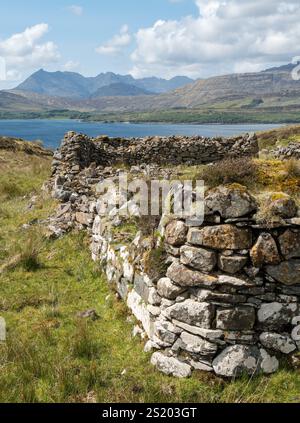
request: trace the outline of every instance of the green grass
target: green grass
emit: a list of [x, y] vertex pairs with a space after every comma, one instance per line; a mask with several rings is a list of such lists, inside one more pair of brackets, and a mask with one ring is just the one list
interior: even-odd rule
[[[33, 233], [39, 245], [34, 254], [39, 266], [26, 266], [20, 260], [0, 274], [0, 314], [7, 322], [7, 344], [0, 344], [0, 402], [132, 402], [188, 402], [192, 403], [247, 402], [300, 402], [300, 373], [287, 363], [282, 363], [282, 369], [274, 376], [228, 382], [207, 373], [195, 372], [191, 379], [179, 380], [159, 373], [150, 365], [150, 354], [143, 353], [143, 343], [137, 338], [133, 339], [131, 334], [135, 323], [133, 319], [128, 320], [128, 310], [110, 289], [98, 265], [91, 261], [86, 234], [74, 232], [59, 240], [51, 241], [43, 239], [42, 225], [34, 224], [31, 230], [20, 229], [25, 222], [46, 218], [56, 204], [44, 196], [33, 210], [27, 210], [26, 206], [33, 191], [38, 193], [46, 171], [43, 166], [38, 173], [32, 172], [30, 180], [30, 170], [21, 171], [25, 180], [20, 194], [7, 195], [7, 191], [0, 193], [0, 266], [6, 263], [21, 250], [32, 251], [25, 245], [37, 245], [32, 242]], [[76, 314], [93, 308], [99, 316], [99, 320], [81, 320]], [[11, 165], [1, 169], [0, 177], [5, 179], [8, 171], [14, 183], [13, 169]]]
[[[287, 367], [271, 378], [262, 377], [251, 381], [245, 380], [229, 383], [205, 373], [195, 373], [191, 379], [180, 380], [164, 376], [153, 369], [149, 362], [150, 356], [144, 353], [142, 343], [131, 336], [133, 324], [127, 322], [127, 311], [124, 305], [116, 299], [95, 264], [91, 262], [85, 237], [77, 232], [55, 242], [49, 242], [40, 257], [45, 266], [33, 271], [29, 271], [19, 268], [2, 275], [0, 279], [1, 294], [0, 313], [6, 320], [8, 328], [8, 340], [7, 347], [2, 347], [0, 381], [0, 402], [84, 402], [93, 400], [103, 402], [241, 402], [271, 401], [299, 402], [300, 374]], [[77, 318], [77, 313], [88, 309], [95, 309], [100, 318], [95, 321], [82, 321]]]

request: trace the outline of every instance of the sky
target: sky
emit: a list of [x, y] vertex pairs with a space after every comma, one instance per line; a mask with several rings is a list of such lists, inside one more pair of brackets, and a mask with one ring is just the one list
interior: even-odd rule
[[10, 88], [15, 86], [35, 71], [41, 68], [51, 71], [72, 71], [81, 73], [86, 76], [94, 76], [102, 72], [110, 71], [122, 74], [131, 74], [137, 78], [152, 76], [168, 78], [178, 75], [185, 75], [195, 78], [201, 78], [228, 73], [257, 71], [282, 64], [291, 62], [293, 58], [300, 55], [300, 0], [119, 0], [53, 0], [49, 1], [25, 0], [0, 1], [0, 88]]

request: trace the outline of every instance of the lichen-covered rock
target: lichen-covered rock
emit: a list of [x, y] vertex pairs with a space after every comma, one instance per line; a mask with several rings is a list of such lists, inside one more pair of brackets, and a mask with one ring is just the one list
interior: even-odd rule
[[128, 294], [128, 289], [129, 283], [127, 279], [123, 278], [122, 277], [120, 281], [118, 281], [116, 288], [118, 293], [125, 302]]
[[148, 303], [149, 296], [150, 294], [150, 290], [153, 286], [150, 280], [146, 275], [138, 273], [135, 273], [134, 280], [134, 288], [138, 295], [140, 295], [145, 302]]
[[252, 249], [251, 248], [250, 254], [254, 267], [259, 268], [266, 264], [279, 264], [281, 260], [278, 250], [277, 245], [274, 239], [271, 234], [267, 233], [262, 233], [259, 237], [256, 243]]
[[223, 271], [230, 274], [235, 274], [241, 271], [248, 261], [248, 257], [242, 256], [228, 256], [221, 254], [220, 254], [218, 258], [218, 267]]
[[258, 322], [264, 327], [272, 330], [279, 331], [286, 326], [291, 324], [292, 320], [299, 312], [299, 305], [296, 303], [287, 304], [275, 302], [271, 303], [262, 304], [258, 311]]
[[186, 332], [183, 332], [180, 337], [181, 343], [181, 349], [182, 349], [188, 352], [196, 354], [200, 354], [202, 356], [211, 356], [215, 355], [218, 349], [217, 345], [206, 340], [198, 336], [193, 335]]
[[208, 287], [214, 286], [218, 281], [216, 277], [193, 270], [189, 269], [185, 266], [175, 261], [168, 269], [167, 273], [167, 277], [170, 279], [176, 284], [182, 287], [207, 286]]
[[157, 337], [162, 341], [167, 344], [172, 345], [176, 340], [182, 331], [171, 323], [167, 321], [159, 320], [155, 322], [154, 327], [154, 332]]
[[97, 236], [101, 236], [103, 233], [103, 226], [101, 217], [97, 215], [94, 220], [92, 231], [93, 234]]
[[138, 320], [142, 323], [143, 327], [147, 334], [150, 339], [152, 338], [154, 330], [153, 323], [149, 312], [147, 309], [146, 305], [143, 301], [141, 297], [133, 290], [128, 294], [127, 301], [127, 305], [137, 319]]
[[210, 302], [208, 301], [217, 302], [231, 304], [245, 303], [248, 299], [246, 297], [242, 295], [223, 293], [204, 289], [194, 289], [193, 292], [199, 302]]
[[260, 368], [261, 366], [261, 371], [265, 374], [271, 374], [276, 372], [277, 371], [279, 367], [279, 363], [278, 359], [274, 356], [269, 355], [267, 351], [263, 349], [260, 349], [261, 359]]
[[165, 234], [165, 238], [167, 243], [175, 247], [181, 246], [185, 243], [188, 230], [187, 226], [181, 221], [175, 220], [171, 222], [166, 226]]
[[227, 275], [219, 275], [218, 278], [218, 285], [226, 285], [239, 288], [244, 288], [248, 287], [250, 288], [256, 285], [255, 284], [253, 281], [246, 279], [239, 278]]
[[253, 329], [255, 322], [256, 316], [255, 311], [252, 307], [238, 306], [232, 309], [219, 310], [217, 311], [216, 324], [217, 329], [227, 330], [234, 331], [248, 331]]
[[295, 202], [287, 193], [280, 192], [270, 194], [266, 201], [265, 207], [269, 209], [271, 213], [284, 219], [288, 218], [292, 218], [296, 216], [297, 212], [297, 207]]
[[93, 221], [93, 215], [88, 213], [78, 212], [77, 212], [75, 216], [77, 222], [80, 224], [84, 226], [88, 226], [92, 225]]
[[180, 250], [181, 255], [180, 258], [181, 263], [188, 266], [205, 273], [209, 273], [215, 268], [217, 261], [217, 254], [213, 251], [201, 248], [197, 248], [188, 246], [183, 246]]
[[277, 281], [285, 285], [295, 285], [300, 284], [300, 259], [298, 260], [292, 260], [283, 262], [276, 266], [267, 266], [266, 269], [267, 273]]
[[213, 367], [216, 374], [225, 377], [238, 377], [244, 374], [254, 375], [262, 371], [268, 374], [275, 372], [278, 368], [279, 364], [277, 359], [275, 357], [271, 357], [266, 351], [260, 350], [254, 346], [235, 345], [227, 348], [213, 361]]
[[200, 327], [206, 329], [210, 329], [212, 321], [214, 317], [215, 308], [212, 304], [206, 303], [200, 303], [193, 300], [189, 299], [181, 303], [178, 303], [166, 309], [164, 312], [167, 318], [171, 320], [174, 319], [188, 324], [194, 326]]
[[163, 278], [158, 281], [157, 287], [158, 293], [161, 297], [171, 300], [174, 300], [179, 296], [185, 291], [185, 288], [180, 287], [172, 282], [171, 279], [167, 278]]
[[188, 242], [193, 245], [197, 245], [209, 248], [220, 250], [242, 250], [250, 248], [252, 245], [252, 234], [251, 230], [247, 229], [240, 229], [233, 225], [208, 226], [202, 229], [197, 229], [191, 228], [188, 234]]
[[288, 336], [275, 333], [273, 333], [265, 332], [261, 334], [260, 339], [261, 344], [266, 348], [269, 349], [285, 354], [289, 354], [296, 350], [297, 348], [295, 344], [292, 339]]
[[206, 329], [195, 326], [192, 326], [186, 323], [181, 322], [173, 319], [172, 322], [174, 325], [180, 328], [189, 333], [196, 335], [213, 342], [220, 340], [224, 335], [223, 331], [221, 330]]
[[237, 184], [234, 184], [229, 186], [221, 186], [209, 192], [205, 199], [205, 205], [210, 211], [214, 213], [218, 212], [224, 219], [242, 217], [249, 214], [257, 209], [257, 205], [255, 199], [248, 193], [246, 188]]
[[289, 229], [283, 233], [279, 238], [279, 242], [281, 251], [284, 256], [287, 260], [300, 257], [300, 231], [298, 230], [293, 230]]
[[152, 355], [151, 364], [157, 368], [158, 370], [167, 375], [176, 377], [181, 378], [186, 378], [191, 376], [191, 368], [188, 364], [184, 363], [173, 357], [169, 357], [159, 352], [157, 352]]

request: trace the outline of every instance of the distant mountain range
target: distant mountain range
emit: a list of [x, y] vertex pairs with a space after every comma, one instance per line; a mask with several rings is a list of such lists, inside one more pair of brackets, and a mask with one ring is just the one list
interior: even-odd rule
[[292, 110], [294, 114], [291, 118], [298, 112], [300, 120], [300, 81], [292, 80], [291, 71], [295, 66], [290, 64], [260, 72], [237, 74], [232, 74], [193, 81], [185, 77], [176, 77], [169, 81], [157, 78], [134, 79], [131, 75], [122, 76], [111, 73], [101, 74], [93, 78], [86, 78], [79, 74], [67, 72], [46, 72], [42, 70], [35, 73], [14, 90], [0, 91], [0, 117], [12, 112], [33, 112], [66, 111], [87, 112], [91, 117], [97, 115], [115, 113], [119, 115], [123, 113], [156, 113], [159, 120], [160, 111], [195, 110], [200, 110], [206, 113], [214, 112], [212, 119], [216, 117], [215, 112], [233, 113], [238, 111], [241, 117], [237, 121], [241, 122], [247, 110], [258, 115], [265, 112], [265, 120], [272, 118], [272, 114], [277, 113], [277, 122], [282, 114]]
[[116, 96], [135, 96], [142, 95], [159, 94], [174, 90], [195, 81], [184, 76], [182, 77], [178, 76], [170, 80], [155, 78], [134, 79], [131, 75], [120, 75], [110, 72], [106, 73], [102, 73], [95, 77], [85, 77], [77, 73], [71, 72], [48, 72], [43, 70], [39, 70], [32, 75], [17, 87], [13, 91], [27, 91], [49, 96], [76, 99], [87, 99], [91, 97]]

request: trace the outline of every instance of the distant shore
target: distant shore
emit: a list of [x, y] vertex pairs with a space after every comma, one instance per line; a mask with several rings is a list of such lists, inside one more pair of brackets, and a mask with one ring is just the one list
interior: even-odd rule
[[229, 110], [221, 109], [177, 109], [146, 112], [110, 112], [103, 113], [82, 111], [58, 110], [23, 112], [0, 112], [0, 120], [33, 120], [37, 119], [58, 120], [62, 120], [69, 119], [84, 122], [111, 123], [118, 123], [151, 124], [155, 123], [160, 124], [190, 124], [194, 125], [209, 124], [217, 125], [218, 124], [293, 124], [300, 123], [300, 109], [275, 109], [262, 109]]

